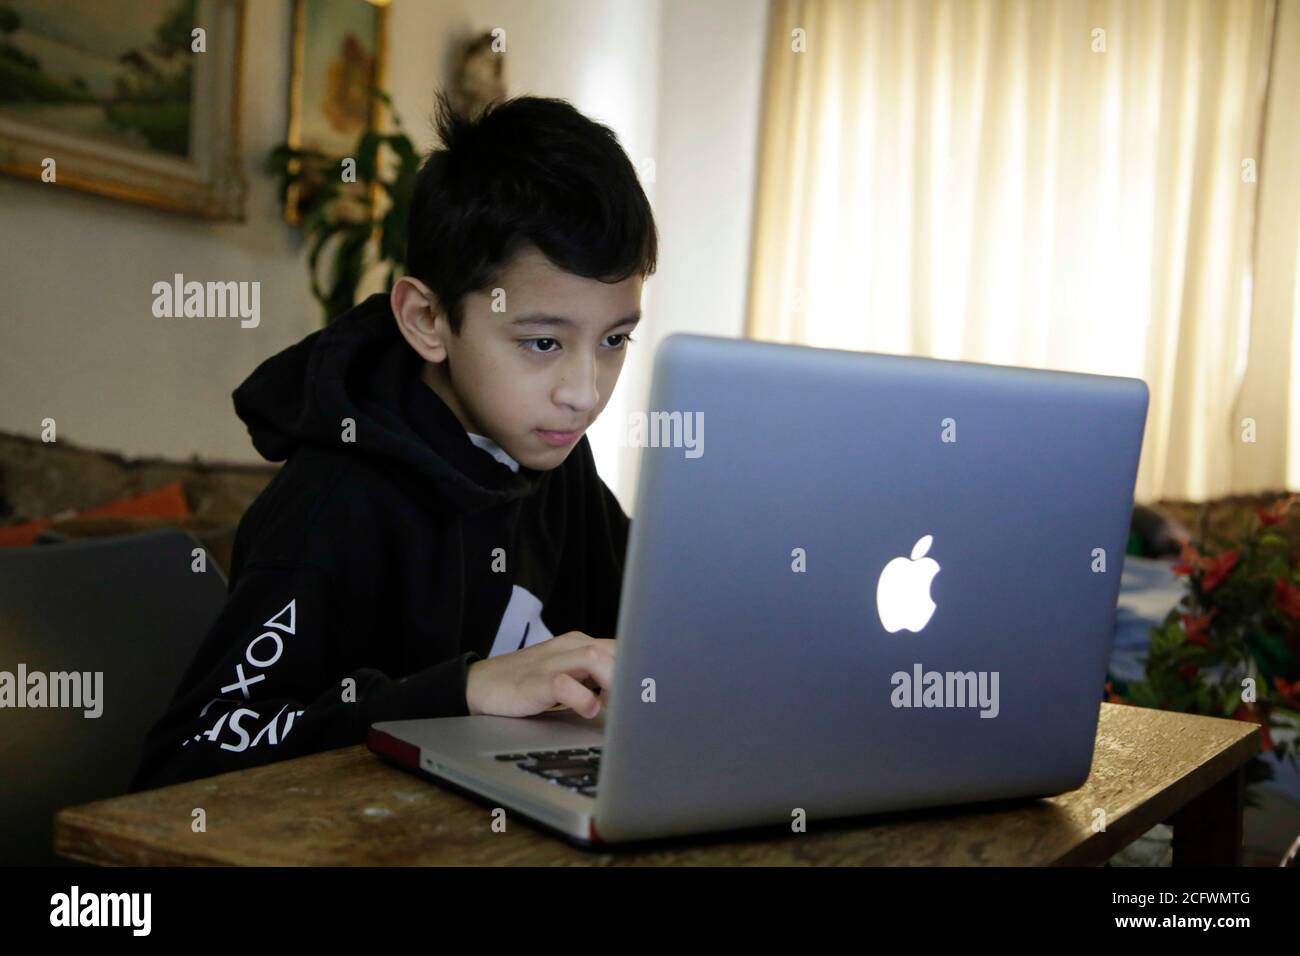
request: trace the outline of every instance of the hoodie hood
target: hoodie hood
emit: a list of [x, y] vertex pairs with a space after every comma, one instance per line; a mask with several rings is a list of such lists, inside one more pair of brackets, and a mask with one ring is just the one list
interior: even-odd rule
[[[449, 500], [458, 512], [472, 513], [531, 494], [548, 474], [521, 465], [516, 473], [474, 443], [446, 403], [418, 377], [422, 361], [397, 330], [387, 294], [374, 294], [324, 327], [261, 363], [233, 393], [235, 413], [246, 423], [255, 449], [270, 462], [283, 461], [305, 446], [371, 459], [413, 483], [420, 498]], [[350, 441], [344, 441], [345, 418], [355, 423]]]

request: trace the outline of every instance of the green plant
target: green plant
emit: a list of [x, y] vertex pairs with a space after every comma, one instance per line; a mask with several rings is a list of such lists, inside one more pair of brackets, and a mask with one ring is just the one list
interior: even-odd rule
[[[1144, 682], [1107, 682], [1108, 700], [1142, 706], [1256, 722], [1261, 726], [1261, 750], [1295, 762], [1297, 745], [1292, 732], [1300, 727], [1300, 548], [1283, 531], [1287, 514], [1300, 495], [1292, 495], [1247, 517], [1234, 541], [1202, 531], [1198, 539], [1185, 541], [1175, 573], [1186, 577], [1189, 590], [1160, 626], [1152, 630]], [[1245, 767], [1247, 784], [1273, 778], [1272, 766], [1260, 756]], [[1271, 731], [1284, 731], [1276, 741]]]
[[[368, 129], [359, 139], [351, 157], [331, 156], [316, 150], [294, 148], [285, 143], [273, 149], [266, 162], [266, 170], [279, 177], [282, 204], [295, 200], [308, 246], [308, 266], [312, 295], [321, 304], [326, 323], [352, 306], [364, 273], [376, 264], [388, 265], [385, 288], [390, 289], [406, 265], [406, 237], [410, 203], [420, 158], [386, 92], [371, 87], [371, 95], [388, 106], [395, 130], [387, 135]], [[345, 180], [348, 159], [355, 163], [355, 182]]]

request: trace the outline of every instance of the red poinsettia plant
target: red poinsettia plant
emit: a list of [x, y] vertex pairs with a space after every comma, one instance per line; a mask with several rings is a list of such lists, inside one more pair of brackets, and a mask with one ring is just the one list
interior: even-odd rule
[[[1295, 537], [1283, 533], [1290, 512], [1300, 495], [1291, 495], [1249, 516], [1235, 541], [1203, 532], [1199, 540], [1185, 540], [1173, 571], [1187, 579], [1188, 591], [1159, 628], [1154, 628], [1143, 681], [1116, 687], [1106, 683], [1107, 697], [1110, 701], [1254, 722], [1261, 727], [1261, 750], [1295, 762], [1297, 754], [1296, 731], [1300, 731], [1300, 556]], [[1273, 777], [1269, 762], [1257, 756], [1246, 768], [1248, 784]]]

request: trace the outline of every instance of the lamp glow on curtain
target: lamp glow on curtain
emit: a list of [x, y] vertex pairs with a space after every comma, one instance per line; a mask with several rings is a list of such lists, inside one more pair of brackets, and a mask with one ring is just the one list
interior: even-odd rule
[[[1277, 358], [1248, 410], [1239, 409], [1254, 340], [1272, 336], [1289, 356], [1297, 325], [1295, 221], [1300, 209], [1300, 162], [1271, 148], [1265, 169], [1266, 112], [1281, 119], [1279, 91], [1269, 85], [1271, 63], [1300, 53], [1298, 0], [775, 0], [771, 7], [746, 335], [756, 338], [831, 347], [1141, 377], [1152, 395], [1136, 498], [1200, 499], [1240, 491], [1300, 485], [1292, 412], [1296, 367]], [[1252, 271], [1261, 228], [1256, 213], [1264, 182], [1278, 201], [1272, 230], [1291, 246], [1268, 276]], [[1291, 121], [1300, 95], [1298, 72], [1287, 66]], [[1263, 279], [1271, 282], [1269, 312], [1251, 311]], [[1237, 420], [1244, 414], [1255, 419], [1256, 442], [1244, 441]], [[1279, 4], [1290, 18], [1280, 34]]]

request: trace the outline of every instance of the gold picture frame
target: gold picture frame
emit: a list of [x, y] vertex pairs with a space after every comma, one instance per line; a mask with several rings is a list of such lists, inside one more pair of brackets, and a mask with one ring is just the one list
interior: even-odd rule
[[[294, 0], [287, 144], [294, 149], [316, 149], [328, 155], [349, 156], [365, 129], [380, 131], [384, 125], [383, 102], [370, 96], [367, 86], [382, 89], [386, 80], [387, 58], [387, 0]], [[301, 225], [303, 195], [300, 181], [290, 182], [285, 196], [284, 219], [291, 225]], [[368, 36], [356, 36], [364, 21], [372, 27]]]
[[[243, 174], [240, 147], [240, 110], [244, 0], [178, 0], [170, 7], [85, 0], [85, 13], [75, 21], [44, 19], [34, 0], [11, 0], [6, 6], [16, 41], [5, 44], [10, 88], [0, 104], [0, 173], [175, 212], [219, 220], [243, 220], [247, 185]], [[140, 90], [146, 82], [176, 82], [183, 71], [183, 85], [169, 87], [170, 100], [159, 106]], [[15, 23], [27, 14], [27, 36], [41, 40], [41, 58], [24, 52]], [[61, 44], [69, 55], [88, 36], [104, 46], [79, 60], [59, 56]], [[203, 28], [203, 52], [194, 51], [192, 29]], [[159, 54], [165, 29], [171, 26], [171, 48]], [[165, 126], [156, 114], [168, 108]], [[61, 36], [61, 31], [76, 29], [76, 37]], [[139, 27], [138, 38], [126, 32]], [[25, 88], [14, 76], [31, 82]]]

